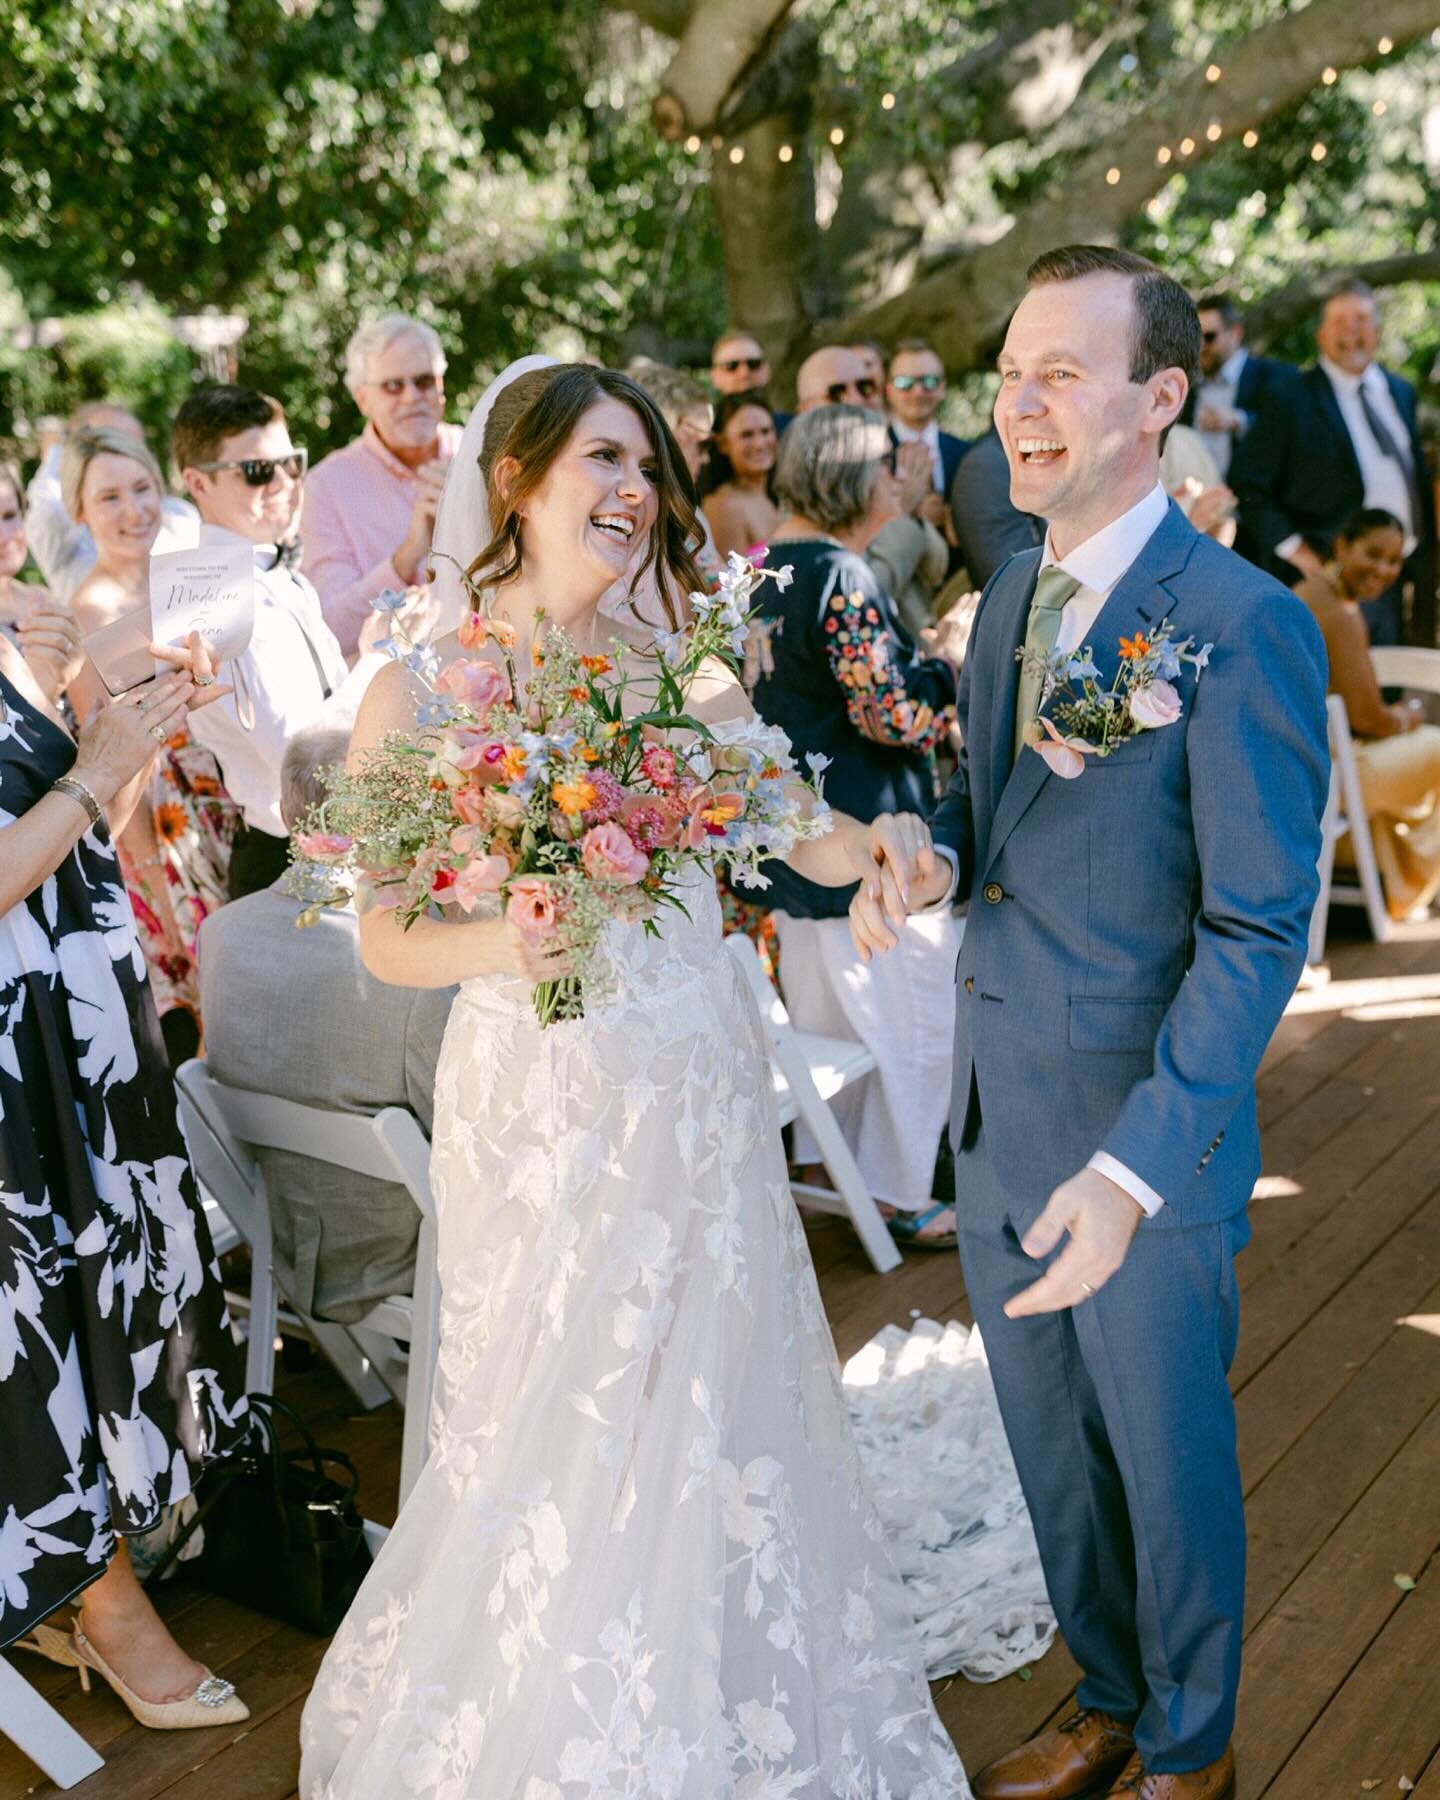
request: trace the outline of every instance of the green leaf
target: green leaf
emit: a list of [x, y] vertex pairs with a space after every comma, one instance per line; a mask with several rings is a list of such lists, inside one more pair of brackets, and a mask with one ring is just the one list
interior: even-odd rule
[[1028, 1682], [1032, 1680], [1033, 1676], [1033, 1670], [1028, 1666], [1023, 1666], [1016, 1672], [1019, 1679], [1024, 1682]]

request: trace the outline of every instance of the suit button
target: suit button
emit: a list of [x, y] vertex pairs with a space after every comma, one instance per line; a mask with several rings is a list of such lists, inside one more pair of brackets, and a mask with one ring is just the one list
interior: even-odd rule
[[1003, 887], [999, 884], [993, 882], [986, 885], [983, 890], [983, 899], [990, 904], [999, 904], [1005, 897]]
[[974, 990], [974, 976], [965, 978], [964, 987], [967, 994], [973, 994]]

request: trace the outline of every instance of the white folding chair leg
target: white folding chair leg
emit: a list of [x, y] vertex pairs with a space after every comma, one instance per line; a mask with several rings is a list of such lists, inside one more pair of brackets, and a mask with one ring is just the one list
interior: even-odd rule
[[901, 1253], [890, 1234], [829, 1106], [816, 1088], [802, 1051], [793, 1037], [781, 1033], [771, 1044], [787, 1081], [800, 1118], [814, 1135], [822, 1160], [835, 1185], [854, 1228], [878, 1273], [887, 1273], [901, 1264]]
[[1359, 771], [1352, 752], [1339, 758], [1339, 765], [1344, 813], [1349, 826], [1349, 836], [1366, 912], [1372, 935], [1377, 943], [1384, 943], [1392, 937], [1394, 928], [1385, 899], [1371, 832], [1360, 783]]
[[250, 1285], [249, 1333], [246, 1357], [246, 1391], [270, 1394], [274, 1391], [275, 1340], [278, 1328], [278, 1290], [268, 1260], [263, 1263], [252, 1254]]
[[1322, 825], [1322, 841], [1318, 863], [1319, 887], [1310, 925], [1306, 961], [1313, 966], [1324, 962], [1330, 900], [1333, 881], [1340, 801], [1340, 780], [1337, 766], [1332, 762], [1329, 792]]
[[425, 1217], [420, 1228], [412, 1309], [413, 1331], [405, 1396], [399, 1505], [403, 1507], [418, 1478], [428, 1454], [429, 1429], [439, 1337], [439, 1286], [436, 1256], [436, 1228], [433, 1220]]
[[104, 1767], [103, 1758], [89, 1745], [4, 1656], [0, 1656], [0, 1730], [61, 1789], [71, 1789]]

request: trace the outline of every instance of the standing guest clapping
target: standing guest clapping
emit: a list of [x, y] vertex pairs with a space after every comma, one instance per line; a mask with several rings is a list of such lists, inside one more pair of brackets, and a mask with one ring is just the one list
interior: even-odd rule
[[[151, 1531], [191, 1491], [202, 1464], [234, 1446], [245, 1424], [241, 1371], [209, 1236], [176, 1117], [174, 1096], [111, 840], [140, 799], [159, 750], [218, 689], [198, 639], [167, 657], [177, 667], [129, 696], [102, 706], [74, 739], [7, 639], [0, 635], [0, 1160], [3, 1353], [0, 1368], [0, 1646], [17, 1642], [60, 1664], [101, 1673], [141, 1724], [167, 1729], [237, 1723], [249, 1715], [232, 1688], [182, 1650], [138, 1584], [125, 1539]], [[73, 1632], [44, 1621], [73, 1596], [79, 1598]]]
[[[62, 494], [61, 461], [66, 438], [83, 430], [108, 429], [119, 431], [145, 445], [143, 429], [138, 419], [126, 407], [100, 400], [77, 408], [56, 440], [48, 445], [28, 488], [26, 522], [31, 552], [53, 596], [66, 603], [96, 561], [96, 545], [88, 526], [72, 518]], [[156, 554], [195, 547], [200, 520], [192, 504], [165, 491], [162, 483], [160, 504], [161, 522], [152, 548]]]
[[387, 588], [403, 588], [424, 581], [438, 501], [460, 436], [460, 427], [444, 422], [446, 358], [439, 338], [430, 326], [405, 314], [392, 313], [360, 325], [346, 348], [346, 382], [365, 423], [360, 436], [316, 465], [306, 484], [302, 569], [319, 594], [324, 618], [347, 656], [353, 656], [373, 599]]
[[[228, 863], [237, 820], [213, 755], [190, 737], [182, 723], [154, 760], [149, 791], [115, 840], [149, 970], [151, 987], [173, 1066], [198, 1052], [201, 1029], [194, 945], [201, 921], [226, 898]], [[164, 489], [159, 467], [142, 440], [112, 427], [84, 428], [66, 436], [59, 473], [68, 516], [87, 529], [95, 545], [96, 562], [74, 593], [72, 603], [78, 628], [87, 635], [149, 602], [149, 559], [162, 527]], [[83, 712], [104, 697], [91, 671], [76, 685], [75, 698]]]
[[[307, 453], [293, 445], [283, 409], [277, 401], [245, 386], [223, 385], [202, 390], [182, 404], [173, 426], [173, 454], [202, 516], [202, 545], [248, 543], [254, 548], [255, 616], [251, 644], [233, 665], [234, 691], [198, 718], [196, 734], [213, 752], [243, 818], [232, 849], [228, 890], [232, 899], [269, 886], [288, 866], [288, 844], [281, 809], [281, 763], [289, 738], [308, 725], [348, 722], [382, 659], [365, 655], [352, 671], [335, 636], [325, 622], [316, 590], [296, 566], [296, 547]], [[386, 631], [386, 615], [373, 611], [358, 638], [364, 649]]]
[[770, 490], [776, 458], [777, 434], [775, 415], [760, 392], [726, 395], [716, 410], [709, 477], [704, 488], [706, 513], [715, 537], [716, 548], [722, 557], [734, 550], [744, 554], [764, 544], [781, 516]]

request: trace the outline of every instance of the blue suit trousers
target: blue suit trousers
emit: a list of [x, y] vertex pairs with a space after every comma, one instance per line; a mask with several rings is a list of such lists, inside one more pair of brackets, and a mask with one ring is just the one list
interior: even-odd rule
[[1050, 1196], [1012, 1191], [989, 1159], [983, 1123], [955, 1157], [959, 1244], [967, 1288], [986, 1345], [1004, 1422], [1036, 1529], [1047, 1585], [1066, 1643], [1083, 1671], [1079, 1703], [1132, 1723], [1147, 1771], [1170, 1774], [1204, 1767], [1219, 1758], [1231, 1738], [1241, 1659], [1245, 1564], [1245, 1532], [1233, 1403], [1226, 1379], [1238, 1337], [1239, 1299], [1233, 1260], [1250, 1235], [1244, 1213], [1215, 1222], [1165, 1229], [1142, 1225], [1121, 1268], [1094, 1298], [1071, 1310], [1012, 1321], [1003, 1314], [1004, 1303], [1038, 1278], [1042, 1266], [1022, 1251], [1021, 1239]]

